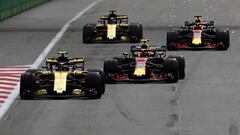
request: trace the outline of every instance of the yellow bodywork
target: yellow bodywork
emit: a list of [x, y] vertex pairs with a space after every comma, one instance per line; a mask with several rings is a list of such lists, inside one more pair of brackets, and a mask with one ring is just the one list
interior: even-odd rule
[[55, 90], [57, 94], [61, 94], [66, 91], [67, 83], [67, 78], [68, 72], [55, 72], [54, 75], [55, 76], [54, 83], [54, 92]]
[[193, 31], [193, 33], [192, 44], [197, 45], [203, 44], [202, 43], [202, 37], [201, 36], [202, 30], [197, 30]]
[[138, 76], [142, 76], [146, 75], [146, 64], [147, 58], [136, 58], [136, 67], [135, 68], [134, 75]]
[[[126, 15], [117, 15], [117, 19], [128, 19], [128, 16]], [[108, 19], [110, 17], [107, 15], [102, 15], [104, 16], [100, 16], [100, 19]]]
[[107, 37], [108, 39], [112, 39], [116, 38], [116, 30], [117, 24], [107, 24]]
[[57, 59], [55, 58], [47, 58], [46, 62], [50, 63], [57, 62]]
[[193, 44], [198, 45], [202, 43], [201, 38], [193, 38], [192, 43]]
[[145, 67], [143, 68], [135, 68], [134, 75], [138, 76], [142, 76], [146, 74]]
[[71, 63], [74, 63], [79, 62], [77, 63], [81, 62], [85, 62], [84, 61], [85, 58], [83, 57], [79, 57], [81, 58], [77, 58], [69, 59], [70, 64]]

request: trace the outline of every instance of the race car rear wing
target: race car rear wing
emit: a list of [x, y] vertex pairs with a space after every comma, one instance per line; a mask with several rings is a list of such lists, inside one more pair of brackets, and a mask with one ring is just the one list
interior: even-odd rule
[[85, 65], [84, 62], [85, 64], [84, 60], [85, 58], [83, 57], [75, 58], [59, 57], [57, 58], [47, 58], [46, 62], [46, 66], [42, 66], [42, 68], [46, 68], [47, 69], [52, 70], [52, 66], [54, 65], [58, 65], [59, 63], [63, 63], [68, 65], [70, 66], [71, 64], [74, 68], [74, 69], [78, 68], [79, 69], [84, 70]]
[[[126, 15], [117, 15], [117, 17], [115, 18], [120, 19], [128, 19], [128, 16]], [[108, 15], [104, 15], [99, 18], [104, 20], [106, 19], [109, 19]]]
[[80, 58], [75, 58], [69, 59], [69, 63], [76, 66], [76, 68], [81, 68], [79, 69], [84, 70], [85, 64], [85, 58], [83, 57], [78, 57]]
[[195, 18], [202, 18], [204, 16], [198, 15], [196, 16], [193, 17]]
[[[120, 24], [123, 23], [128, 23], [128, 16], [126, 15], [118, 15], [117, 14], [116, 19], [118, 19]], [[104, 15], [100, 17], [100, 21], [98, 22], [103, 22], [101, 23], [106, 24], [108, 19], [109, 19], [109, 16], [108, 15]]]
[[75, 64], [80, 63], [84, 63], [84, 59], [86, 59], [84, 57], [80, 57], [78, 58], [73, 58], [69, 59], [69, 63], [77, 63]]

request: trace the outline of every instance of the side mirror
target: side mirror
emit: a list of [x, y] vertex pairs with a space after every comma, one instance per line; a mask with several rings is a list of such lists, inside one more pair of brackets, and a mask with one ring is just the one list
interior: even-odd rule
[[209, 30], [214, 30], [215, 26], [209, 26]]
[[45, 66], [42, 66], [42, 68], [47, 69], [49, 67]]
[[162, 56], [163, 55], [166, 53], [162, 52], [158, 52], [157, 54]]
[[96, 21], [99, 23], [103, 23], [103, 21], [101, 20]]
[[137, 48], [134, 44], [133, 46], [130, 47], [130, 49], [131, 51]]
[[76, 69], [75, 68], [84, 70], [84, 66], [82, 65], [77, 65], [72, 69]]
[[162, 45], [161, 48], [163, 49], [167, 49], [167, 46], [166, 45]]
[[123, 52], [123, 55], [126, 56], [129, 54], [127, 52]]
[[185, 26], [181, 26], [181, 29], [186, 30], [188, 28]]

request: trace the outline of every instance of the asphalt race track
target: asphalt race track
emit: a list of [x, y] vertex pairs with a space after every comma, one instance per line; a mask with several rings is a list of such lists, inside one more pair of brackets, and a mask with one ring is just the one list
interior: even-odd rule
[[[186, 60], [186, 79], [182, 80], [175, 84], [155, 83], [136, 84], [132, 83], [111, 84], [106, 86], [106, 94], [99, 100], [88, 100], [75, 98], [59, 99], [46, 99], [23, 101], [18, 97], [6, 114], [0, 121], [0, 135], [238, 135], [240, 123], [240, 74], [239, 70], [240, 64], [240, 30], [240, 2], [236, 0], [103, 0], [84, 14], [84, 15], [71, 25], [69, 29], [48, 55], [53, 57], [57, 51], [65, 50], [69, 52], [71, 57], [86, 56], [86, 68], [102, 68], [104, 60], [112, 56], [121, 55], [121, 52], [129, 50], [130, 44], [82, 44], [82, 28], [84, 24], [96, 22], [99, 16], [108, 13], [107, 11], [114, 9], [118, 10], [120, 14], [125, 14], [129, 15], [129, 22], [139, 22], [143, 24], [144, 28], [144, 37], [150, 39], [153, 44], [160, 44], [166, 42], [166, 32], [173, 27], [179, 27], [183, 24], [185, 20], [192, 20], [194, 15], [204, 15], [204, 19], [215, 20], [216, 26], [225, 27], [229, 27], [231, 31], [231, 45], [228, 51], [212, 51], [207, 50], [199, 51], [185, 51], [169, 52], [169, 54], [184, 55]], [[0, 23], [0, 66], [9, 65], [31, 65], [65, 23], [95, 0], [52, 0], [52, 1], [12, 18]]]

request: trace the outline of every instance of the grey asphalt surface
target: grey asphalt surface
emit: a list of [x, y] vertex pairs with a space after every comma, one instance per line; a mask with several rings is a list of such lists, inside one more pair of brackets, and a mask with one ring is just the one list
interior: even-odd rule
[[[182, 25], [185, 20], [191, 20], [194, 15], [201, 15], [210, 20], [214, 19], [217, 26], [226, 27], [230, 27], [231, 31], [231, 46], [228, 51], [185, 51], [169, 52], [169, 54], [184, 55], [186, 60], [186, 79], [182, 80], [175, 84], [155, 83], [136, 84], [132, 83], [128, 84], [112, 84], [106, 86], [106, 94], [99, 100], [87, 100], [75, 98], [65, 99], [47, 99], [28, 101], [17, 99], [0, 122], [0, 135], [64, 135], [68, 134], [73, 135], [238, 135], [240, 123], [240, 109], [239, 105], [240, 99], [240, 74], [239, 70], [240, 62], [239, 30], [240, 14], [240, 2], [236, 0], [152, 0], [104, 0], [90, 10], [71, 26], [69, 30], [48, 55], [53, 57], [57, 51], [64, 50], [69, 51], [71, 57], [86, 56], [86, 68], [101, 68], [105, 59], [118, 55], [129, 49], [130, 44], [94, 44], [88, 45], [82, 43], [82, 26], [88, 22], [92, 23], [97, 21], [99, 16], [107, 13], [108, 10], [115, 9], [121, 13], [129, 15], [129, 22], [141, 22], [144, 27], [144, 37], [150, 39], [153, 44], [165, 43], [166, 36], [166, 32], [173, 27]], [[8, 65], [31, 64], [59, 30], [62, 25], [92, 1], [85, 0], [55, 0], [10, 19], [0, 23], [0, 39], [1, 43], [0, 56], [1, 61], [0, 65]]]

